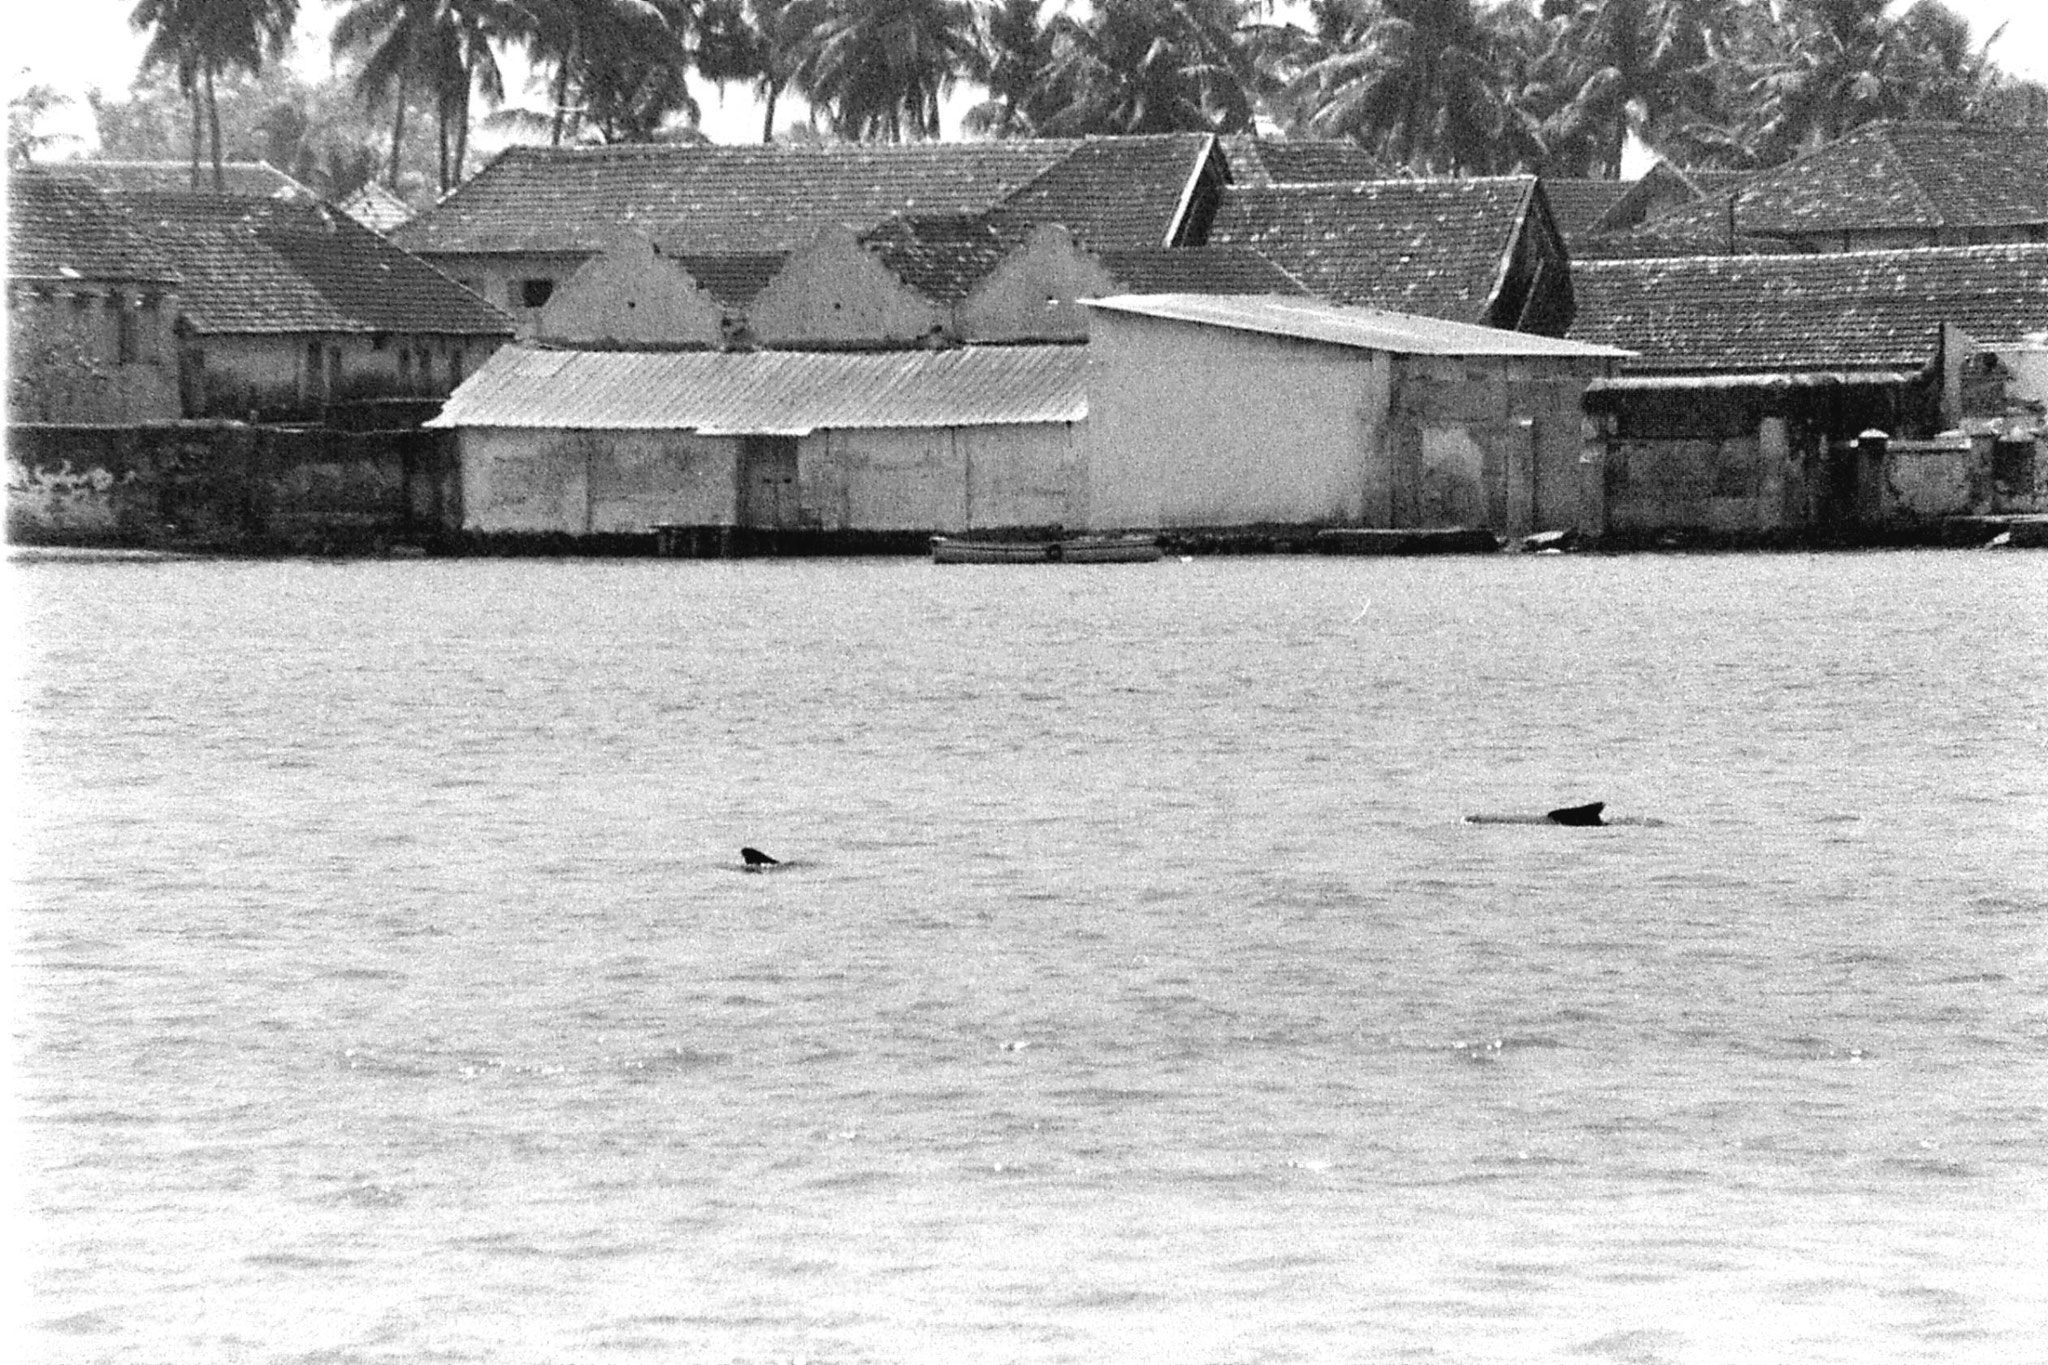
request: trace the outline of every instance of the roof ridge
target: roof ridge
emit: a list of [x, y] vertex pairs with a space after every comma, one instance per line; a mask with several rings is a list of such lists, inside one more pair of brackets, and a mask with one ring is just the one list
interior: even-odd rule
[[1947, 226], [1949, 218], [1920, 179], [1913, 159], [1905, 154], [1893, 140], [1894, 128], [1884, 125], [1875, 136], [1885, 155], [1893, 160], [1903, 180], [1922, 209], [1930, 215], [1938, 230]]

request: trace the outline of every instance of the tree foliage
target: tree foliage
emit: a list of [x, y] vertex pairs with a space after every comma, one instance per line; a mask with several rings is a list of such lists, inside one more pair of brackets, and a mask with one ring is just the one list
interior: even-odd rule
[[223, 76], [236, 71], [259, 75], [265, 63], [281, 56], [288, 45], [297, 15], [297, 0], [140, 0], [131, 14], [131, 26], [151, 36], [143, 58], [143, 69], [159, 67], [173, 71], [192, 108], [192, 183], [195, 190], [200, 184], [200, 127], [203, 112], [210, 135], [215, 190], [224, 188], [223, 156], [217, 90]]
[[[1939, 0], [1922, 0], [1900, 13], [1888, 0], [1313, 0], [1283, 9], [1273, 0], [458, 0], [347, 0], [333, 35], [363, 104], [385, 119], [383, 175], [397, 186], [427, 174], [444, 190], [465, 175], [477, 103], [498, 109], [490, 121], [560, 144], [701, 137], [691, 78], [746, 89], [763, 106], [762, 138], [773, 139], [782, 102], [801, 96], [810, 118], [787, 135], [893, 141], [936, 138], [954, 95], [976, 86], [987, 94], [963, 119], [969, 134], [988, 137], [1253, 130], [1352, 138], [1390, 164], [1433, 175], [1538, 170], [1551, 174], [1615, 176], [1631, 136], [1694, 165], [1771, 165], [1874, 119], [1924, 117], [2048, 121], [2048, 91], [2001, 77], [1985, 42]], [[173, 74], [192, 120], [195, 176], [202, 118], [221, 119], [216, 94], [229, 74], [256, 75], [277, 52], [299, 0], [137, 0], [134, 23], [153, 34], [145, 66]], [[543, 107], [506, 109], [502, 58], [517, 51], [538, 75]]]

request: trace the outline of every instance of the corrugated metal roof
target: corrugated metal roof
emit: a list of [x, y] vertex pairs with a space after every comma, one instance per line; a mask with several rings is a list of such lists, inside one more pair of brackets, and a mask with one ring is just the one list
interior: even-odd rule
[[1093, 308], [1380, 351], [1426, 355], [1624, 358], [1633, 353], [1620, 349], [1407, 314], [1278, 297], [1170, 294], [1166, 295], [1128, 295], [1081, 301]]
[[687, 430], [706, 435], [803, 435], [819, 429], [934, 427], [1072, 422], [1086, 418], [1084, 345], [967, 347], [955, 350], [842, 353], [800, 352], [631, 352], [502, 348], [448, 400], [432, 427], [495, 427], [594, 430]]

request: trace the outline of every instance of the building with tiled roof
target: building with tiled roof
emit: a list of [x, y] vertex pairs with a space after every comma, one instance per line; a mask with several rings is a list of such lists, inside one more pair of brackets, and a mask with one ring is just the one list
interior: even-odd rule
[[1704, 250], [1731, 239], [1768, 239], [1808, 252], [2048, 241], [2048, 128], [2020, 128], [1958, 123], [1904, 122], [1871, 124], [1784, 165], [1715, 187], [1717, 192], [1649, 219], [1637, 231]]
[[[434, 262], [531, 329], [553, 289], [622, 229], [641, 233], [679, 260], [786, 255], [810, 244], [830, 229], [875, 230], [894, 216], [933, 222], [947, 217], [988, 215], [989, 227], [1017, 241], [1033, 225], [1060, 222], [1086, 245], [1114, 248], [1191, 244], [1202, 242], [1228, 172], [1215, 138], [1205, 133], [1134, 137], [1008, 140], [892, 146], [676, 145], [559, 149], [511, 148], [443, 201], [394, 231], [394, 241]], [[962, 240], [947, 245], [947, 257], [963, 260]]]
[[433, 259], [469, 255], [592, 253], [622, 227], [638, 231], [680, 254], [761, 253], [796, 249], [829, 227], [867, 228], [896, 213], [983, 211], [1027, 183], [1078, 145], [1072, 141], [1013, 141], [902, 145], [667, 144], [566, 148], [513, 147], [496, 156], [479, 174], [399, 230], [395, 238], [409, 250]]
[[179, 314], [187, 416], [306, 416], [331, 403], [375, 398], [444, 396], [512, 333], [509, 319], [452, 280], [330, 206], [269, 198], [249, 199], [181, 193], [110, 194], [181, 276]]
[[1491, 178], [1369, 181], [1350, 184], [1229, 188], [1210, 236], [1211, 244], [1250, 247], [1276, 263], [1318, 296], [1339, 304], [1358, 305], [1557, 336], [1570, 324], [1573, 304], [1566, 250], [1536, 177]]
[[179, 160], [83, 159], [56, 164], [53, 168], [67, 176], [87, 181], [103, 191], [211, 195], [219, 192], [237, 198], [258, 197], [288, 199], [310, 203], [320, 198], [311, 188], [265, 161], [229, 161], [222, 164], [223, 189], [217, 190], [211, 162], [201, 161], [195, 188], [191, 161]]
[[175, 419], [178, 415], [173, 328], [179, 278], [176, 270], [106, 197], [87, 183], [26, 167], [10, 172], [6, 273], [9, 339], [8, 414], [14, 422], [115, 423]]
[[1629, 373], [1705, 375], [1817, 372], [1916, 371], [1932, 363], [1941, 350], [1944, 324], [1958, 328], [1981, 347], [1994, 351], [2017, 346], [2029, 334], [2048, 331], [2048, 244], [2006, 244], [1975, 247], [1787, 255], [1699, 257], [1582, 262], [1574, 267], [1579, 311], [1571, 336], [1636, 352], [1624, 367]]
[[1073, 140], [1016, 140], [991, 142], [829, 146], [673, 144], [569, 148], [514, 147], [498, 155], [475, 177], [395, 231], [392, 240], [440, 266], [530, 329], [553, 289], [623, 229], [641, 233], [678, 259], [787, 255], [833, 227], [861, 231], [893, 215], [986, 211], [1080, 145]]

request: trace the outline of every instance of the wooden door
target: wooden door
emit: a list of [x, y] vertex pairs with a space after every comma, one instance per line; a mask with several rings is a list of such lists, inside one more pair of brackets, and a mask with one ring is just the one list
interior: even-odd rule
[[741, 441], [738, 523], [744, 527], [760, 529], [794, 529], [801, 524], [796, 437], [750, 436]]

